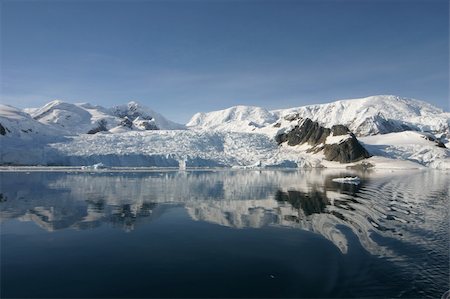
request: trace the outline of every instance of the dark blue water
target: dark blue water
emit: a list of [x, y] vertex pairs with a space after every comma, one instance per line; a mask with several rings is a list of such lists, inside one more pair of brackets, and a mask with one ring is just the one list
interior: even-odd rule
[[75, 173], [53, 172], [0, 172], [1, 260], [1, 297], [309, 297], [369, 297], [438, 298], [449, 288], [449, 174], [444, 172], [380, 172], [357, 174], [363, 179], [359, 185], [335, 183], [331, 179], [354, 174], [343, 171], [207, 171], [122, 173], [118, 172]]

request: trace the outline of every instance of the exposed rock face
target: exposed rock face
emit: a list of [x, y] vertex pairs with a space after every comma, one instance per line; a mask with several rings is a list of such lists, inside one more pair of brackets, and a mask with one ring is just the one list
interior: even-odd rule
[[157, 130], [161, 129], [157, 126], [154, 118], [140, 107], [140, 105], [134, 102], [130, 102], [126, 107], [119, 106], [112, 108], [113, 115], [120, 117], [122, 120], [120, 124], [121, 126], [131, 128], [134, 126], [137, 128], [144, 130]]
[[300, 115], [297, 113], [294, 113], [287, 115], [283, 118], [288, 121], [292, 121], [296, 120], [301, 119]]
[[286, 141], [288, 142], [288, 145], [294, 146], [300, 144], [302, 144], [306, 142], [311, 145], [317, 145], [325, 142], [326, 138], [330, 135], [331, 131], [329, 128], [325, 128], [319, 125], [319, 123], [315, 122], [308, 118], [306, 118], [301, 126], [295, 126], [294, 129], [287, 133], [281, 134], [276, 136], [276, 141], [280, 144]]
[[145, 130], [159, 130], [159, 129], [154, 122], [146, 120], [144, 121], [139, 122], [138, 126]]
[[107, 122], [103, 119], [98, 122], [98, 126], [97, 127], [92, 129], [87, 132], [87, 134], [95, 134], [102, 131], [106, 131], [108, 130], [106, 126], [107, 124]]
[[6, 131], [5, 127], [3, 127], [0, 123], [0, 135], [6, 135]]
[[137, 117], [137, 118], [133, 120], [133, 124], [138, 128], [145, 130], [159, 130], [159, 129], [155, 123], [154, 119], [144, 119], [140, 117]]
[[370, 135], [391, 133], [394, 132], [400, 132], [404, 131], [415, 130], [420, 131], [419, 128], [415, 127], [414, 126], [398, 120], [389, 119], [384, 117], [381, 112], [376, 115], [368, 117], [365, 121], [360, 124], [357, 129], [359, 131], [367, 131]]
[[331, 131], [334, 137], [335, 136], [339, 136], [349, 134], [351, 134], [350, 130], [347, 127], [343, 125], [334, 125], [333, 127], [332, 125]]
[[143, 111], [140, 111], [140, 105], [134, 102], [130, 102], [125, 108], [120, 106], [114, 107], [111, 109], [114, 115], [115, 115], [121, 118], [127, 118], [133, 121], [134, 120], [138, 118], [145, 120], [152, 120], [152, 117]]
[[434, 136], [430, 134], [431, 135], [424, 135], [423, 137], [427, 140], [432, 141], [436, 143], [436, 146], [443, 148], [446, 148], [445, 144], [439, 139]]
[[132, 121], [127, 117], [124, 117], [124, 118], [121, 122], [120, 124], [121, 126], [131, 128], [133, 125]]
[[327, 144], [323, 147], [324, 154], [326, 159], [330, 161], [337, 161], [341, 163], [346, 163], [358, 161], [370, 157], [370, 155], [367, 151], [359, 142], [354, 135], [352, 137], [347, 139], [341, 143]]
[[[350, 132], [346, 126], [340, 125], [334, 125], [331, 129], [320, 126], [319, 123], [306, 118], [301, 125], [296, 126], [290, 131], [286, 133], [280, 134], [275, 137], [276, 141], [280, 144], [286, 142], [291, 146], [307, 143], [313, 147], [308, 151], [316, 153], [323, 150], [326, 159], [330, 161], [336, 161], [342, 163], [346, 163], [358, 161], [370, 157], [370, 155], [364, 147], [359, 142], [354, 134]], [[349, 137], [337, 143], [326, 144], [327, 136], [342, 136], [347, 134]]]

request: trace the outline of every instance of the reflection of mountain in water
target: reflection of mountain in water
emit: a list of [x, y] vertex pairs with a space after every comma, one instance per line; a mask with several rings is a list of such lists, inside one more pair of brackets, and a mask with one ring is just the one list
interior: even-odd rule
[[[361, 185], [342, 184], [331, 181], [336, 177], [351, 174], [343, 171], [279, 171], [177, 172], [68, 174], [62, 173], [1, 173], [1, 188], [0, 215], [3, 221], [9, 219], [31, 220], [49, 231], [67, 228], [85, 229], [97, 227], [106, 222], [129, 231], [142, 221], [155, 219], [170, 207], [169, 203], [183, 204], [192, 219], [238, 228], [268, 226], [268, 225], [293, 227], [318, 233], [331, 241], [343, 252], [348, 252], [349, 242], [339, 226], [343, 225], [349, 227], [368, 251], [381, 255], [396, 255], [386, 246], [381, 246], [377, 240], [381, 237], [424, 245], [436, 239], [445, 238], [448, 227], [444, 213], [448, 199], [448, 187], [449, 175], [441, 172], [410, 172], [407, 177], [402, 173], [378, 173], [362, 175]], [[440, 227], [440, 235], [428, 233], [436, 231], [436, 227]]]
[[126, 230], [132, 230], [138, 221], [157, 217], [166, 209], [152, 202], [136, 201], [132, 198], [122, 198], [120, 193], [115, 195], [115, 200], [110, 201], [111, 197], [97, 192], [88, 192], [82, 184], [70, 184], [59, 188], [52, 185], [61, 179], [65, 181], [69, 176], [57, 173], [3, 173], [1, 176], [3, 201], [0, 206], [0, 216], [2, 221], [13, 218], [34, 222], [46, 230], [51, 231], [68, 228], [85, 229], [98, 227], [103, 223], [108, 223]]
[[[344, 253], [348, 251], [348, 240], [340, 228], [342, 225], [350, 228], [365, 248], [373, 254], [384, 256], [393, 256], [397, 254], [386, 246], [381, 246], [378, 241], [379, 237], [427, 245], [423, 235], [423, 231], [429, 231], [430, 243], [446, 237], [445, 211], [448, 203], [448, 175], [434, 172], [414, 172], [407, 175], [387, 173], [369, 175], [358, 185], [336, 183], [331, 180], [338, 175], [331, 173], [320, 176], [321, 180], [308, 178], [315, 174], [296, 174], [299, 183], [295, 186], [286, 173], [287, 185], [280, 184], [266, 199], [230, 200], [210, 200], [202, 202], [186, 202], [188, 213], [194, 219], [232, 227], [260, 227], [270, 225], [293, 227], [318, 233], [330, 240]], [[436, 228], [444, 226], [439, 236], [432, 235]], [[420, 231], [411, 227], [420, 227]]]
[[293, 208], [303, 212], [305, 216], [309, 216], [313, 214], [319, 214], [325, 212], [325, 208], [329, 203], [328, 198], [327, 200], [326, 195], [317, 190], [313, 190], [308, 193], [306, 193], [299, 191], [294, 191], [292, 190], [285, 192], [278, 190], [275, 195], [275, 200], [282, 202], [287, 202], [291, 204]]
[[50, 231], [72, 227], [81, 229], [97, 227], [103, 222], [121, 226], [128, 230], [133, 228], [135, 222], [144, 218], [148, 219], [160, 214], [164, 210], [159, 203], [175, 203], [198, 202], [221, 199], [244, 200], [248, 198], [262, 199], [270, 197], [271, 191], [274, 186], [270, 182], [270, 177], [279, 182], [285, 179], [284, 175], [275, 173], [243, 172], [188, 172], [181, 173], [175, 172], [125, 173], [114, 174], [106, 173], [85, 174], [37, 172], [29, 173], [0, 173], [2, 186], [1, 195], [0, 215], [2, 220], [14, 218], [33, 221], [42, 227]]

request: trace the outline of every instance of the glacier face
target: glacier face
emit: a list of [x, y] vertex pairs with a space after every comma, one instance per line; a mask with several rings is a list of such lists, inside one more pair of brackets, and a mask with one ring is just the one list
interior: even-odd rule
[[[108, 109], [86, 103], [73, 104], [56, 101], [51, 102], [41, 108], [21, 110], [7, 105], [0, 105], [1, 142], [0, 165], [90, 165], [101, 163], [107, 166], [160, 167], [270, 167], [345, 167], [349, 165], [324, 160], [324, 153], [311, 153], [311, 146], [307, 144], [294, 146], [278, 145], [274, 137], [290, 130], [308, 117], [327, 127], [337, 124], [344, 124], [357, 133], [358, 138], [373, 157], [365, 161], [378, 168], [419, 168], [423, 166], [444, 169], [450, 169], [450, 154], [448, 148], [438, 148], [432, 138], [448, 145], [450, 114], [423, 102], [391, 96], [375, 96], [362, 99], [346, 100], [325, 104], [270, 111], [260, 107], [238, 106], [223, 110], [206, 113], [197, 113], [186, 126], [172, 122], [152, 110], [134, 102]], [[341, 139], [331, 140], [325, 143], [339, 143]], [[95, 134], [85, 134], [94, 130]]]

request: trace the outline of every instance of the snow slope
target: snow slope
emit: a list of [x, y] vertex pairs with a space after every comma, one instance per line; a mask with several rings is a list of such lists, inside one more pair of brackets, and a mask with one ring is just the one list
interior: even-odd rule
[[346, 126], [357, 135], [362, 136], [387, 133], [404, 130], [401, 126], [406, 126], [414, 130], [438, 132], [450, 132], [450, 113], [444, 113], [442, 109], [437, 108], [426, 102], [389, 95], [385, 96], [381, 95], [358, 99], [346, 100], [342, 100], [327, 104], [307, 106], [289, 109], [272, 111], [277, 115], [282, 116], [293, 113], [298, 113], [300, 117], [307, 118], [317, 121], [329, 127], [336, 124], [341, 124]]
[[141, 119], [148, 120], [153, 119], [156, 125], [159, 129], [166, 130], [178, 130], [185, 129], [185, 126], [174, 122], [167, 119], [160, 114], [146, 107], [135, 101], [132, 101], [127, 104], [115, 106], [109, 109], [109, 112], [113, 115], [123, 118], [123, 117], [127, 117], [131, 119], [135, 119], [138, 117]]
[[55, 100], [46, 104], [43, 107], [31, 110], [31, 116], [35, 119], [44, 124], [63, 130], [66, 134], [73, 135], [84, 133], [86, 133], [90, 130], [98, 126], [99, 121], [104, 120], [107, 128], [112, 128], [118, 125], [121, 121], [116, 117], [108, 114], [106, 110], [99, 106], [94, 106], [86, 103], [80, 104], [73, 104], [64, 102], [59, 100]]
[[264, 108], [251, 106], [236, 106], [222, 110], [205, 113], [196, 113], [187, 124], [187, 127], [195, 129], [221, 130], [228, 131], [248, 132], [268, 125], [276, 121], [277, 119], [275, 115]]
[[31, 117], [28, 113], [24, 112], [17, 108], [8, 105], [0, 104], [0, 124], [4, 127], [5, 131], [4, 137], [11, 139], [12, 138], [20, 138], [29, 139], [35, 137], [51, 136], [55, 136], [62, 133], [58, 130], [47, 126], [37, 121]]
[[[28, 109], [32, 117], [42, 123], [63, 131], [69, 135], [75, 135], [89, 132], [89, 131], [99, 127], [100, 125], [104, 126], [104, 130], [110, 130], [117, 127], [123, 127], [124, 118], [127, 117], [130, 121], [130, 129], [140, 130], [144, 129], [141, 125], [143, 120], [150, 121], [155, 124], [158, 129], [183, 129], [184, 126], [168, 120], [158, 113], [135, 102], [130, 102], [126, 105], [118, 106], [109, 109], [99, 106], [95, 106], [88, 103], [70, 104], [56, 99], [40, 108]], [[116, 129], [115, 131], [128, 131]]]
[[[408, 130], [412, 130], [450, 133], [450, 113], [446, 113], [426, 102], [389, 95], [381, 95], [357, 99], [341, 100], [332, 103], [269, 111], [258, 107], [238, 106], [223, 110], [196, 114], [187, 125], [192, 128], [199, 129], [209, 129], [247, 132], [265, 126], [274, 125], [284, 119], [295, 116], [303, 118], [309, 118], [320, 123], [326, 127], [341, 124], [346, 126], [358, 136], [364, 136]], [[251, 122], [257, 124], [252, 127]]]
[[409, 131], [363, 137], [358, 138], [370, 153], [375, 156], [379, 156], [399, 160], [405, 160], [415, 162], [433, 168], [446, 169], [450, 169], [450, 149], [438, 147], [435, 143], [425, 138], [425, 134], [419, 132]]

